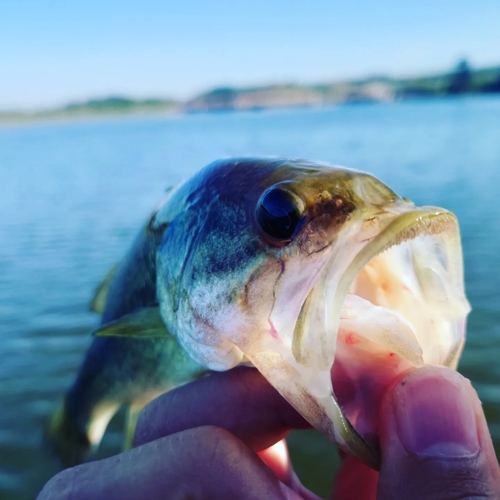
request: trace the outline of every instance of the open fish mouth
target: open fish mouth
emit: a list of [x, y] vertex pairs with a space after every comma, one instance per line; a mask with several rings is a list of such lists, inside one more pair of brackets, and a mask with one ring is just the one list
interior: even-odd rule
[[307, 295], [296, 321], [289, 349], [272, 347], [250, 356], [253, 363], [288, 400], [319, 430], [337, 442], [340, 447], [373, 468], [378, 468], [380, 460], [376, 435], [378, 405], [387, 386], [399, 375], [416, 367], [428, 364], [456, 367], [464, 342], [466, 316], [470, 309], [464, 294], [462, 256], [457, 218], [447, 210], [433, 207], [416, 208], [410, 203], [402, 200], [396, 204], [346, 226], [337, 240], [329, 248], [318, 279]]

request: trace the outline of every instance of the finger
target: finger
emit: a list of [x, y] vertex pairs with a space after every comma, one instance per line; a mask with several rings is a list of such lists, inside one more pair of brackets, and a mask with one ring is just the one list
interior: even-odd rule
[[43, 489], [37, 500], [138, 500], [215, 499], [230, 498], [246, 500], [276, 499], [283, 500], [299, 499], [298, 495], [278, 481], [267, 466], [247, 447], [239, 440], [220, 428], [202, 427], [174, 434], [149, 443], [117, 456], [68, 469], [54, 477]]
[[224, 373], [213, 373], [206, 377], [161, 396], [146, 406], [140, 414], [134, 440], [136, 446], [188, 429], [206, 425], [212, 425], [225, 429], [240, 439], [253, 450], [260, 451], [271, 446], [285, 437], [291, 428], [306, 428], [310, 425], [291, 407], [263, 377], [258, 371], [252, 368], [241, 367]]
[[381, 405], [380, 432], [382, 455], [382, 464], [379, 477], [378, 500], [406, 499], [411, 500], [417, 499], [442, 500], [462, 498], [500, 499], [500, 472], [480, 402], [469, 381], [456, 372], [446, 368], [434, 367], [424, 367], [404, 376], [384, 397]]

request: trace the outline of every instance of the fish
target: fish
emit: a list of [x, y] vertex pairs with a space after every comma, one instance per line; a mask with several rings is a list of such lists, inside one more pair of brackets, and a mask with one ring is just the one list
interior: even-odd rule
[[270, 158], [234, 158], [215, 161], [169, 192], [139, 232], [125, 258], [106, 276], [91, 305], [103, 317], [75, 379], [52, 418], [45, 435], [47, 441], [66, 466], [86, 461], [99, 445], [110, 419], [124, 404], [130, 407], [126, 436], [130, 443], [139, 409], [159, 395], [215, 371], [225, 371], [243, 363], [255, 367], [307, 421], [345, 451], [375, 469], [381, 464], [376, 434], [376, 410], [386, 386], [400, 374], [426, 364], [456, 367], [464, 345], [467, 313], [471, 310], [464, 291], [462, 252], [458, 220], [449, 210], [431, 206], [418, 207], [396, 193], [373, 175], [324, 162], [274, 157]]

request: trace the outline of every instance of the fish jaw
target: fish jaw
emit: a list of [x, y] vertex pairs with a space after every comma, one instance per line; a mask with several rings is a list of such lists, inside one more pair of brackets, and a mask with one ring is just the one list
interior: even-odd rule
[[[336, 442], [344, 450], [373, 468], [378, 468], [379, 456], [376, 432], [378, 405], [385, 389], [401, 374], [424, 364], [442, 365], [456, 368], [465, 338], [465, 318], [470, 309], [464, 293], [461, 247], [457, 220], [454, 215], [443, 209], [432, 207], [417, 208], [403, 200], [376, 215], [368, 213], [344, 227], [337, 239], [302, 275], [316, 276], [300, 291], [295, 287], [292, 293], [286, 289], [287, 277], [282, 277], [284, 286], [276, 291], [276, 299], [267, 330], [252, 342], [233, 340], [242, 352], [281, 394], [318, 430]], [[300, 281], [300, 266], [290, 265], [290, 282]]]

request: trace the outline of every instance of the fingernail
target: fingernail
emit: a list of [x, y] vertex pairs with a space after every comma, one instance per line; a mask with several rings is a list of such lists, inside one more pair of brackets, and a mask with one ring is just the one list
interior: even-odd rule
[[452, 370], [442, 369], [437, 371], [434, 367], [420, 369], [411, 373], [400, 382], [393, 392], [392, 401], [398, 425], [398, 434], [401, 442], [408, 452], [424, 457], [462, 457], [474, 455], [478, 452], [479, 448], [478, 436], [474, 411], [474, 403], [467, 385], [468, 381]]

